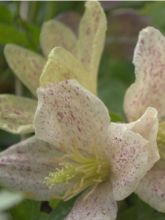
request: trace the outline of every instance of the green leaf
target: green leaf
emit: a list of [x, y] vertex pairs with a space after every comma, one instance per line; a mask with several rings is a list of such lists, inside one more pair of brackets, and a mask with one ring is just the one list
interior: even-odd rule
[[42, 213], [40, 209], [41, 207], [41, 203], [39, 202], [34, 201], [30, 200], [25, 200], [21, 203], [10, 210], [10, 212], [12, 216], [12, 220], [52, 220], [64, 220], [65, 216], [69, 213], [77, 197], [74, 198], [66, 202], [60, 201], [55, 209], [49, 214], [43, 212]]
[[21, 20], [21, 27], [25, 30], [27, 37], [29, 41], [29, 46], [28, 48], [36, 50], [38, 50], [39, 46], [40, 29], [37, 25], [29, 23], [23, 20]]
[[124, 121], [121, 115], [118, 114], [113, 112], [108, 113], [110, 114], [111, 120], [111, 121], [116, 122], [123, 122]]
[[52, 199], [54, 200], [50, 200], [49, 203], [50, 207], [53, 209], [55, 209], [61, 202], [61, 200], [57, 199]]
[[12, 23], [13, 17], [13, 16], [11, 12], [7, 6], [1, 3], [0, 4], [0, 21], [4, 23]]
[[101, 64], [101, 66], [98, 84], [99, 82], [99, 96], [104, 102], [110, 111], [114, 112], [122, 116], [124, 115], [123, 110], [123, 101], [125, 92], [127, 88], [133, 81], [134, 76], [133, 65], [129, 62], [128, 62], [121, 60], [116, 59], [112, 59], [105, 54], [104, 55]]
[[30, 200], [26, 200], [11, 210], [11, 213], [13, 220], [47, 220], [48, 215], [46, 213], [42, 213], [40, 210], [40, 202], [38, 202]]
[[28, 44], [28, 40], [26, 34], [12, 25], [8, 25], [6, 24], [0, 23], [0, 44], [4, 44], [2, 45], [9, 43], [14, 43], [23, 45], [27, 46]]
[[165, 17], [165, 11], [164, 7], [165, 5], [163, 1], [152, 1], [154, 2], [150, 2], [146, 3], [146, 5], [141, 11], [142, 14], [145, 15], [146, 15], [151, 18], [152, 25], [154, 25], [164, 30], [165, 30], [165, 24], [164, 19], [161, 19]]
[[0, 133], [0, 141], [1, 139], [0, 144], [0, 151], [4, 150], [9, 146], [15, 144], [13, 143], [18, 143], [20, 140], [20, 135], [18, 135], [6, 132], [6, 131], [1, 130]]
[[61, 201], [57, 207], [58, 208], [54, 209], [47, 220], [64, 220], [64, 219], [71, 210], [77, 197], [75, 198], [74, 198], [66, 202]]
[[165, 213], [162, 213], [158, 212], [152, 208], [147, 204], [145, 203], [141, 200], [135, 195], [132, 195], [127, 199], [128, 205], [126, 208], [121, 210], [122, 211], [118, 213], [118, 217], [117, 220], [164, 220], [165, 218]]
[[123, 115], [123, 102], [124, 94], [126, 90], [126, 87], [124, 83], [120, 80], [113, 78], [106, 81], [103, 81], [99, 86], [99, 96], [104, 102], [108, 108], [110, 112], [115, 112], [116, 114]]

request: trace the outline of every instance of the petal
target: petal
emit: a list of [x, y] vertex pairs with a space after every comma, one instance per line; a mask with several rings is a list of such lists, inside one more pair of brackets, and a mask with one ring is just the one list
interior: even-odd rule
[[160, 158], [159, 152], [156, 141], [157, 137], [158, 129], [158, 115], [157, 110], [151, 107], [148, 107], [143, 115], [136, 121], [128, 124], [127, 127], [128, 128], [135, 132], [139, 133], [141, 135], [147, 140], [149, 141], [148, 145], [147, 146], [149, 156], [148, 159], [148, 163], [149, 169], [151, 169], [155, 162], [159, 160]]
[[96, 93], [96, 90], [95, 85], [90, 78], [89, 74], [83, 66], [71, 53], [64, 49], [59, 47], [55, 47], [50, 53], [48, 59], [48, 61], [45, 66], [42, 74], [40, 80], [40, 84], [41, 86], [46, 85], [52, 83], [56, 83], [64, 80], [71, 79], [75, 79], [79, 81], [83, 86], [90, 90], [94, 93]]
[[31, 51], [19, 46], [11, 44], [7, 44], [9, 45], [5, 46], [5, 50], [4, 51], [6, 59], [10, 67], [17, 76], [28, 89], [36, 96], [36, 90], [39, 86], [39, 78], [45, 63], [45, 59], [41, 56]]
[[79, 34], [78, 42], [77, 46], [78, 56], [80, 60], [92, 75], [95, 82], [96, 84], [97, 78], [97, 74], [100, 60], [101, 56], [104, 46], [105, 39], [106, 25], [107, 27], [106, 18], [104, 12], [99, 2], [96, 1], [92, 2], [87, 2], [85, 6], [86, 6], [86, 9], [84, 15], [80, 21]]
[[[156, 115], [156, 110], [150, 108], [142, 117], [142, 118], [135, 122], [130, 124], [121, 124], [111, 123], [109, 133], [110, 131], [110, 137], [111, 151], [109, 155], [111, 156], [112, 185], [113, 187], [114, 196], [116, 200], [121, 200], [123, 199], [133, 192], [134, 192], [138, 184], [147, 172], [154, 164], [159, 158], [159, 155], [156, 143], [156, 137], [158, 126], [158, 121]], [[141, 132], [146, 129], [148, 134], [141, 135]]]
[[165, 116], [165, 102], [164, 97], [165, 85], [164, 80], [165, 82], [165, 56], [164, 52], [165, 48], [165, 39], [163, 35], [157, 30], [152, 27], [147, 27], [140, 32], [139, 38], [135, 49], [133, 61], [135, 68], [136, 79], [134, 84], [129, 87], [126, 93], [124, 105], [125, 112], [129, 120], [137, 119], [145, 110], [149, 106], [155, 107], [159, 113], [159, 117]]
[[14, 145], [5, 151], [0, 153], [0, 184], [8, 188], [18, 191], [22, 191], [26, 193], [30, 197], [37, 200], [48, 200], [57, 196], [62, 195], [65, 190], [65, 186], [61, 184], [49, 189], [44, 182], [44, 178], [50, 174], [48, 172], [55, 171], [58, 166], [57, 159], [58, 154], [59, 154], [55, 148], [44, 142], [38, 140], [34, 137], [32, 137], [15, 145]]
[[107, 183], [100, 184], [94, 191], [89, 194], [86, 198], [82, 196], [76, 202], [73, 208], [70, 213], [66, 218], [65, 220], [115, 220], [117, 216], [117, 205], [113, 197], [113, 193], [111, 189], [111, 185], [107, 182]]
[[139, 181], [142, 179], [146, 172], [146, 166], [148, 158], [147, 156], [147, 152], [145, 148], [147, 141], [139, 135], [131, 131], [127, 130], [123, 130], [120, 126], [120, 125], [112, 123], [111, 128], [110, 126], [111, 150], [111, 169], [112, 175], [111, 173], [112, 184], [114, 196], [116, 200], [121, 200], [125, 198], [131, 194], [136, 188]]
[[40, 37], [41, 46], [46, 57], [49, 53], [54, 47], [59, 46], [64, 48], [74, 53], [75, 49], [76, 41], [76, 37], [72, 31], [71, 29], [70, 29], [62, 23], [58, 21], [53, 20], [49, 20], [43, 24]]
[[57, 84], [53, 84], [46, 87], [42, 87], [38, 89], [38, 94], [39, 102], [35, 117], [35, 128], [37, 137], [40, 139], [56, 145], [61, 148], [69, 149], [75, 147], [82, 148], [91, 151], [91, 148], [95, 146], [101, 146], [104, 142], [108, 132], [109, 120], [109, 115], [108, 111], [100, 99], [95, 96], [83, 87], [75, 80], [67, 80], [69, 81], [64, 81]]
[[163, 160], [161, 160], [157, 162], [157, 163], [148, 173], [142, 180], [138, 186], [136, 192], [140, 198], [150, 205], [154, 208], [161, 212], [164, 212], [165, 214], [165, 161]]
[[37, 102], [35, 100], [12, 95], [0, 95], [0, 128], [9, 132], [17, 134], [22, 134], [34, 132], [33, 121], [34, 114], [37, 106]]

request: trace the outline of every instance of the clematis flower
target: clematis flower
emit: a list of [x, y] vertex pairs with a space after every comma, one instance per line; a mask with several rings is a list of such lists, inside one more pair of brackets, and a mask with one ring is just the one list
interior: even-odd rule
[[154, 107], [158, 110], [159, 124], [159, 130], [157, 138], [157, 141], [160, 155], [160, 159], [142, 180], [138, 187], [136, 191], [140, 198], [146, 202], [154, 208], [161, 212], [165, 212], [165, 119], [164, 121], [165, 113], [165, 99], [164, 95], [165, 89], [165, 56], [164, 52], [165, 48], [165, 39], [163, 35], [156, 29], [152, 27], [147, 27], [141, 31], [139, 37], [135, 50], [133, 62], [135, 66], [136, 81], [128, 88], [125, 97], [125, 102], [124, 104], [125, 112], [129, 121], [133, 120], [136, 118], [140, 117], [147, 107], [150, 106]]
[[[87, 2], [85, 12], [80, 22], [78, 39], [71, 30], [59, 21], [51, 20], [44, 23], [41, 30], [40, 40], [43, 56], [34, 52], [19, 46], [11, 44], [6, 45], [5, 50], [5, 57], [10, 67], [23, 84], [31, 91], [35, 98], [27, 98], [6, 94], [0, 96], [0, 128], [13, 133], [20, 134], [34, 132], [33, 119], [37, 103], [36, 99], [36, 89], [46, 80], [45, 71], [44, 70], [42, 76], [41, 75], [43, 68], [46, 63], [48, 55], [52, 48], [57, 47], [63, 47], [58, 49], [49, 56], [48, 61], [52, 62], [53, 56], [57, 57], [59, 56], [56, 66], [51, 73], [50, 78], [57, 82], [63, 80], [70, 78], [74, 78], [96, 94], [97, 75], [99, 63], [105, 40], [106, 22], [105, 13], [98, 2]], [[72, 71], [75, 67], [76, 74], [72, 74], [69, 63], [71, 58], [72, 64]], [[58, 73], [59, 68], [63, 68], [66, 72], [59, 76]]]
[[67, 80], [54, 84], [48, 84], [38, 89], [38, 105], [35, 117], [35, 128], [36, 136], [30, 138], [11, 147], [0, 154], [0, 184], [18, 191], [23, 191], [33, 199], [42, 200], [47, 200], [57, 198], [67, 200], [82, 192], [82, 194], [76, 202], [71, 212], [66, 218], [67, 220], [76, 219], [83, 219], [89, 220], [93, 219], [112, 220], [116, 219], [117, 206], [116, 201], [123, 199], [135, 190], [139, 182], [147, 172], [159, 158], [156, 142], [157, 131], [158, 127], [157, 112], [154, 108], [148, 108], [142, 117], [135, 121], [128, 124], [111, 123], [108, 110], [100, 99], [81, 85], [75, 80]]

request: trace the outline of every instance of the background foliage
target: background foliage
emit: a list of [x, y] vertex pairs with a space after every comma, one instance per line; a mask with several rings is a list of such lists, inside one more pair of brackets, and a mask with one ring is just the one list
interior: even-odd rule
[[[165, 2], [126, 2], [122, 1], [120, 2], [112, 1], [110, 2], [101, 2], [104, 8], [108, 19], [108, 28], [105, 48], [100, 67], [99, 76], [99, 96], [108, 107], [111, 113], [112, 120], [119, 121], [124, 119], [123, 106], [123, 98], [126, 88], [134, 81], [134, 68], [132, 64], [133, 49], [136, 43], [139, 31], [144, 27], [150, 25], [159, 29], [162, 33], [165, 32], [165, 6]], [[15, 43], [38, 52], [40, 52], [39, 37], [41, 25], [45, 21], [54, 18], [62, 21], [69, 26], [76, 32], [78, 24], [84, 8], [84, 2], [69, 1], [39, 2], [0, 2], [0, 93], [22, 93], [26, 96], [30, 96], [26, 90], [14, 76], [12, 72], [7, 65], [4, 58], [3, 51], [4, 45], [8, 43]], [[65, 203], [63, 202], [40, 203], [29, 200], [24, 200], [21, 195], [5, 191], [1, 188], [0, 195], [0, 220], [62, 220], [72, 207], [74, 200]], [[131, 195], [128, 199], [119, 203], [120, 210], [118, 214], [118, 220], [165, 220], [165, 215], [157, 212], [139, 199], [135, 195]], [[21, 137], [0, 131], [0, 151], [6, 148], [10, 145], [18, 141]]]

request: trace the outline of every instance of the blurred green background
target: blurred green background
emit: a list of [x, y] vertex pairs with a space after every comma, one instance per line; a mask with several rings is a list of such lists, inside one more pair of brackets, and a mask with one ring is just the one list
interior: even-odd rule
[[[111, 112], [115, 113], [124, 119], [123, 106], [123, 99], [125, 91], [130, 84], [134, 81], [134, 68], [132, 62], [133, 52], [138, 36], [139, 31], [143, 28], [149, 25], [158, 28], [163, 34], [165, 31], [165, 2], [131, 1], [108, 1], [104, 2], [100, 2], [104, 8], [108, 22], [108, 27], [105, 47], [101, 62], [99, 73], [98, 88], [99, 97], [103, 100]], [[20, 94], [19, 88], [21, 87], [21, 93], [26, 96], [30, 96], [28, 92], [20, 83], [9, 68], [5, 60], [3, 52], [4, 45], [8, 43], [15, 43], [22, 46], [41, 53], [39, 39], [40, 29], [44, 21], [51, 19], [57, 19], [63, 22], [67, 25], [71, 27], [74, 32], [77, 33], [78, 25], [84, 9], [84, 2], [70, 1], [50, 1], [17, 2], [13, 1], [5, 2], [0, 2], [0, 93], [15, 93]], [[28, 200], [22, 200], [21, 195], [5, 192], [1, 188], [0, 195], [0, 220], [62, 220], [71, 208], [74, 202], [74, 200], [65, 203], [61, 202], [52, 205], [54, 208], [52, 212], [47, 202], [40, 204], [40, 203]], [[119, 203], [120, 210], [118, 214], [118, 220], [165, 220], [165, 215], [157, 212], [141, 201], [134, 195]], [[0, 150], [6, 149], [10, 145], [19, 141], [20, 137], [16, 135], [12, 135], [0, 130]]]

